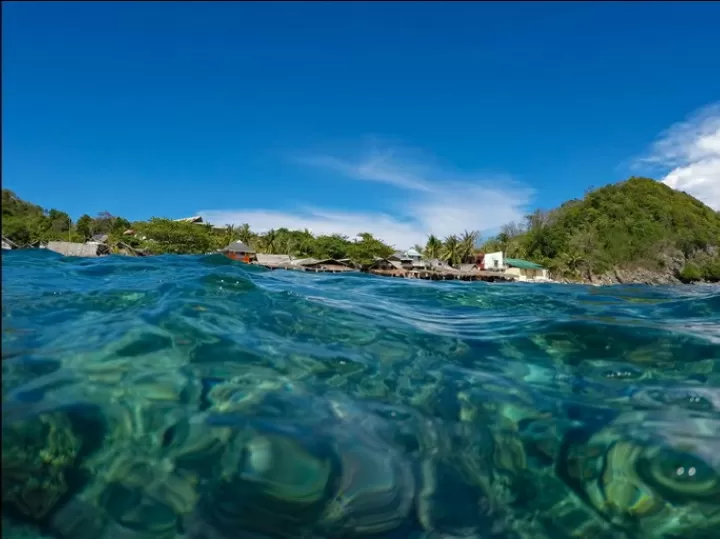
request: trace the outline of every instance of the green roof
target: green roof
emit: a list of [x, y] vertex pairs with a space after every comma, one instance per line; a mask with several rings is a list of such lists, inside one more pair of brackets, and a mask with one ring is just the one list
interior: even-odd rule
[[517, 259], [509, 258], [505, 258], [504, 263], [509, 266], [524, 269], [543, 269], [543, 266], [540, 265], [533, 262]]

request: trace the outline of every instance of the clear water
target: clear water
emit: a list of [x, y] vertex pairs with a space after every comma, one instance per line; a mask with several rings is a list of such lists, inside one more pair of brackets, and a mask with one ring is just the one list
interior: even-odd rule
[[711, 287], [580, 286], [416, 281], [357, 275], [320, 275], [256, 269], [217, 256], [83, 259], [62, 258], [46, 252], [10, 252], [2, 254], [3, 533], [10, 537], [186, 539], [387, 537], [392, 538], [717, 538], [720, 530], [720, 289]]

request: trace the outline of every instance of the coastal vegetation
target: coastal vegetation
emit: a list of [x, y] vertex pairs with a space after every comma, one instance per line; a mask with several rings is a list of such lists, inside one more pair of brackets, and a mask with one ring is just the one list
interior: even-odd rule
[[623, 182], [588, 191], [583, 198], [566, 202], [556, 209], [549, 211], [538, 210], [527, 216], [524, 223], [512, 223], [504, 226], [499, 234], [485, 242], [482, 248], [485, 252], [504, 251], [508, 257], [532, 260], [549, 268], [553, 275], [579, 279], [606, 274], [619, 268], [643, 270], [671, 274], [683, 281], [720, 281], [720, 214], [693, 197], [651, 179], [634, 177]]
[[[507, 257], [531, 260], [549, 268], [554, 276], [572, 279], [587, 279], [623, 268], [670, 274], [683, 281], [720, 281], [720, 214], [692, 197], [648, 178], [631, 178], [627, 181], [587, 191], [583, 198], [569, 201], [551, 211], [537, 210], [526, 216], [523, 222], [503, 225], [500, 233], [481, 242], [478, 232], [469, 231], [443, 238], [430, 235], [425, 244], [412, 247], [426, 258], [444, 260], [453, 265], [474, 261], [477, 252], [503, 251]], [[74, 223], [67, 213], [54, 209], [47, 210], [18, 198], [12, 191], [2, 189], [2, 234], [18, 245], [31, 245], [40, 241], [58, 240], [83, 242], [98, 234], [108, 235], [107, 242], [112, 248], [121, 243], [152, 254], [195, 254], [213, 252], [239, 240], [266, 254], [287, 254], [298, 257], [349, 259], [362, 264], [390, 255], [396, 250], [366, 231], [353, 238], [340, 235], [314, 235], [308, 230], [273, 229], [259, 234], [248, 225], [217, 227], [210, 225], [156, 218], [141, 222], [132, 222], [104, 211], [94, 217], [83, 215]]]
[[[33, 245], [39, 242], [56, 240], [63, 241], [84, 242], [99, 234], [108, 235], [107, 242], [112, 247], [122, 243], [151, 254], [199, 254], [213, 252], [237, 240], [244, 242], [259, 252], [269, 254], [285, 254], [300, 258], [310, 257], [320, 259], [350, 259], [360, 264], [370, 263], [377, 257], [387, 257], [395, 252], [395, 248], [386, 244], [368, 232], [362, 232], [354, 239], [339, 234], [315, 235], [308, 230], [272, 229], [263, 233], [254, 232], [249, 225], [216, 227], [210, 224], [176, 221], [164, 218], [152, 218], [147, 221], [135, 222], [103, 212], [94, 217], [84, 214], [74, 224], [68, 214], [54, 209], [47, 210], [21, 199], [11, 191], [3, 189], [2, 218], [2, 234], [19, 246]], [[415, 246], [419, 252], [425, 250], [428, 257], [443, 259], [454, 265], [473, 259], [479, 233], [466, 231], [460, 236], [453, 235], [442, 240], [430, 235], [426, 247]]]

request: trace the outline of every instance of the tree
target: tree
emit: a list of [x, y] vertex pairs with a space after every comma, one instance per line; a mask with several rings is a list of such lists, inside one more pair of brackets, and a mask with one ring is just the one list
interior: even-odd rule
[[93, 234], [93, 220], [88, 214], [83, 214], [76, 223], [75, 228], [77, 233], [85, 240], [89, 239]]
[[371, 264], [375, 258], [386, 258], [392, 254], [393, 249], [376, 238], [370, 233], [366, 232], [362, 232], [358, 234], [359, 241], [351, 242], [345, 239], [344, 243], [345, 247], [345, 252], [341, 258], [350, 258], [362, 264]]
[[328, 258], [341, 259], [346, 257], [352, 244], [345, 235], [338, 234], [324, 235], [319, 236], [315, 239], [312, 251], [313, 258], [323, 259]]
[[442, 241], [435, 236], [431, 234], [428, 238], [426, 245], [423, 252], [425, 258], [430, 259], [437, 259], [441, 258], [443, 246]]
[[68, 214], [54, 209], [48, 211], [49, 228], [52, 234], [60, 234], [69, 232], [72, 224], [72, 220]]
[[262, 235], [260, 243], [263, 250], [268, 254], [276, 254], [277, 246], [277, 234], [275, 229], [269, 229], [266, 233]]
[[451, 265], [458, 265], [461, 261], [461, 246], [460, 241], [456, 235], [451, 235], [446, 237], [443, 243], [442, 259], [446, 261]]
[[236, 232], [237, 238], [241, 241], [246, 244], [251, 244], [254, 238], [254, 234], [252, 232], [249, 224], [243, 223]]
[[476, 245], [479, 238], [479, 232], [475, 231], [468, 232], [470, 231], [465, 230], [459, 239], [458, 256], [461, 263], [468, 263], [473, 261], [475, 257], [474, 256]]
[[152, 241], [147, 243], [146, 247], [152, 252], [158, 254], [168, 253], [175, 254], [204, 254], [212, 251], [215, 246], [213, 235], [205, 228], [194, 223], [178, 222], [160, 218], [153, 218], [149, 222], [140, 224], [138, 228], [142, 235]]
[[104, 211], [99, 213], [92, 221], [91, 230], [91, 235], [104, 234], [110, 234], [112, 231], [115, 218], [112, 214], [107, 211]]

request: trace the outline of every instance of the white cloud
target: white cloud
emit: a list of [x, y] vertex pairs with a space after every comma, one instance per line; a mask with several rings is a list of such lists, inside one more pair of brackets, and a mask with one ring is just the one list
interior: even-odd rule
[[327, 169], [336, 172], [353, 179], [383, 183], [406, 189], [424, 191], [430, 191], [431, 187], [413, 170], [418, 166], [405, 163], [403, 168], [392, 160], [393, 152], [387, 151], [383, 153], [373, 152], [365, 158], [354, 162], [341, 159], [331, 156], [306, 156], [298, 158], [297, 162], [303, 164]]
[[254, 230], [261, 231], [282, 227], [297, 229], [307, 228], [316, 234], [340, 233], [352, 237], [361, 232], [368, 232], [398, 248], [406, 248], [416, 243], [424, 244], [429, 233], [442, 237], [468, 230], [490, 231], [510, 221], [522, 219], [533, 196], [533, 190], [517, 184], [508, 177], [487, 178], [476, 175], [463, 175], [429, 164], [427, 160], [397, 149], [389, 149], [382, 152], [375, 150], [358, 159], [346, 159], [328, 155], [316, 155], [297, 158], [295, 162], [337, 174], [348, 180], [385, 183], [403, 191], [394, 203], [390, 201], [390, 213], [366, 212], [341, 212], [325, 209], [299, 207], [297, 211], [290, 213], [259, 209], [208, 210], [199, 212], [206, 221], [219, 225], [249, 223]]
[[700, 110], [685, 120], [674, 125], [665, 131], [653, 145], [649, 156], [640, 161], [659, 167], [667, 172], [661, 181], [670, 187], [687, 192], [714, 209], [720, 211], [720, 103], [715, 103]]

